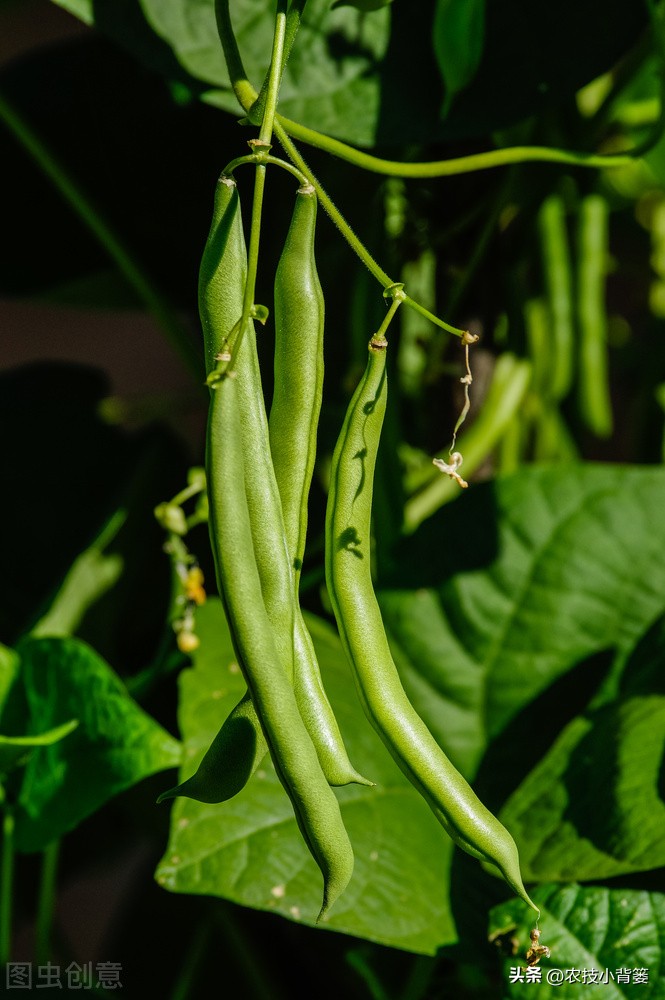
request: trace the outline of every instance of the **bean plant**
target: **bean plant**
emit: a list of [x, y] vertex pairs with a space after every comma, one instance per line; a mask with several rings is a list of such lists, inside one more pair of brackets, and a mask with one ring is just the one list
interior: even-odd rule
[[[86, 856], [118, 862], [123, 833], [147, 848], [154, 874], [132, 889], [143, 921], [112, 938], [127, 987], [182, 997], [209, 995], [223, 954], [231, 994], [279, 999], [299, 992], [283, 958], [303, 963], [317, 995], [402, 1000], [449, 997], [580, 996], [606, 988], [618, 996], [665, 997], [665, 794], [663, 790], [665, 565], [664, 474], [665, 6], [655, 0], [613, 4], [600, 33], [597, 9], [570, 1], [525, 12], [514, 0], [434, 0], [416, 5], [398, 0], [141, 0], [137, 4], [53, 0], [91, 29], [69, 48], [12, 64], [0, 77], [0, 136], [20, 191], [21, 221], [3, 253], [3, 295], [150, 314], [188, 389], [131, 398], [111, 392], [97, 371], [50, 363], [9, 370], [4, 374], [6, 572], [0, 654], [0, 964], [26, 960], [21, 927], [33, 926], [35, 966], [78, 958], [59, 928], [58, 898]], [[56, 72], [77, 92], [103, 93], [123, 135], [109, 195], [83, 141], [48, 129], [29, 82]], [[155, 972], [166, 939], [175, 964]]]

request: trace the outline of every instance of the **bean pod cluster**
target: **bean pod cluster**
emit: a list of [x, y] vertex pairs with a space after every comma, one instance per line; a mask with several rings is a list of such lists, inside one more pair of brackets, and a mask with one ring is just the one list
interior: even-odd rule
[[[298, 190], [292, 219], [275, 276], [275, 343], [273, 403], [266, 416], [253, 321], [242, 309], [248, 261], [237, 187], [234, 178], [222, 173], [217, 185], [212, 223], [200, 267], [199, 302], [210, 396], [206, 461], [210, 534], [218, 585], [247, 692], [222, 725], [194, 775], [161, 797], [184, 795], [206, 802], [221, 802], [240, 792], [268, 750], [291, 804], [306, 845], [322, 872], [324, 886], [320, 920], [347, 886], [353, 871], [353, 851], [332, 786], [353, 782], [372, 785], [351, 763], [321, 678], [314, 647], [301, 612], [298, 595], [307, 528], [307, 505], [316, 454], [317, 428], [323, 388], [324, 303], [314, 255], [317, 198], [307, 184]], [[387, 396], [386, 330], [403, 293], [395, 286], [388, 318], [369, 343], [366, 370], [349, 405], [333, 457], [326, 520], [326, 582], [337, 624], [365, 713], [402, 771], [426, 800], [440, 824], [460, 847], [496, 870], [522, 899], [535, 909], [523, 886], [515, 842], [449, 761], [406, 696], [392, 658], [372, 584], [370, 552], [373, 478]]]

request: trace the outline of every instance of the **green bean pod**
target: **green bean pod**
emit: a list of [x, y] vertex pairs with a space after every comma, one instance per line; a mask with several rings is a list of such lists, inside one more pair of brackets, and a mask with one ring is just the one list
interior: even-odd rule
[[613, 422], [609, 383], [605, 295], [608, 249], [608, 204], [601, 195], [589, 195], [582, 202], [580, 208], [578, 250], [578, 315], [580, 342], [578, 397], [580, 412], [588, 428], [599, 437], [611, 436]]
[[198, 299], [199, 313], [203, 332], [206, 374], [210, 374], [216, 366], [218, 354], [228, 348], [228, 340], [241, 317], [244, 276], [246, 272], [246, 254], [239, 197], [235, 180], [221, 173], [216, 184], [211, 224], [200, 264], [198, 286]]
[[241, 431], [244, 450], [245, 485], [255, 556], [261, 582], [263, 598], [272, 627], [279, 660], [293, 685], [295, 600], [293, 578], [287, 546], [279, 492], [276, 481], [269, 447], [268, 430], [259, 365], [254, 324], [250, 321], [243, 332], [234, 368], [240, 412]]
[[286, 671], [280, 668], [272, 627], [264, 602], [261, 581], [254, 552], [254, 544], [245, 488], [245, 451], [241, 423], [238, 382], [230, 373], [226, 375], [212, 391], [208, 426], [206, 462], [210, 509], [209, 525], [219, 589], [224, 595], [249, 690], [263, 728], [277, 772], [292, 802], [298, 824], [312, 854], [324, 876], [324, 893], [320, 919], [347, 885], [353, 871], [353, 853], [342, 819], [338, 802], [321, 769], [316, 752], [299, 713], [294, 692]]
[[[244, 235], [239, 197], [235, 180], [222, 174], [216, 184], [212, 219], [200, 266], [198, 286], [198, 304], [204, 339], [206, 373], [210, 374], [216, 367], [219, 353], [229, 350], [229, 340], [241, 317], [243, 291], [247, 265]], [[234, 796], [252, 775], [269, 749], [251, 698], [246, 694], [230, 713], [201, 761], [197, 772], [184, 782], [162, 794], [159, 801], [181, 795], [207, 802], [222, 802]]]
[[[245, 456], [245, 488], [248, 501], [256, 559], [260, 574], [264, 599], [275, 633], [278, 653], [290, 676], [293, 672], [293, 627], [295, 608], [293, 580], [281, 510], [281, 504], [270, 453], [267, 423], [253, 321], [249, 321], [241, 334], [233, 371], [238, 381], [238, 391]], [[230, 350], [228, 340], [241, 318], [247, 269], [247, 256], [238, 195], [234, 180], [221, 176], [217, 187], [212, 224], [201, 265], [199, 284], [199, 308], [203, 325], [207, 372], [214, 370], [218, 354]]]
[[304, 553], [307, 528], [308, 498], [316, 457], [317, 429], [322, 397], [324, 362], [323, 354], [324, 300], [315, 261], [315, 235], [317, 200], [314, 189], [309, 186], [299, 189], [289, 230], [276, 272], [274, 289], [275, 323], [274, 391], [269, 420], [270, 449], [282, 507], [287, 547], [293, 572], [295, 613], [294, 626], [294, 682], [298, 704], [329, 783], [333, 785], [344, 785], [351, 782], [370, 785], [351, 765], [334, 713], [325, 692], [313, 644], [300, 610], [298, 588]]
[[274, 389], [269, 421], [270, 446], [281, 499], [288, 547], [298, 584], [303, 561], [307, 528], [307, 498], [315, 464], [318, 420], [321, 406], [324, 374], [323, 341], [325, 305], [315, 261], [315, 234], [317, 199], [313, 187], [298, 189], [291, 223], [277, 268], [274, 287], [275, 323]]
[[[237, 391], [241, 417], [241, 429], [245, 454], [244, 481], [256, 560], [260, 576], [264, 601], [273, 629], [279, 660], [292, 680], [293, 674], [294, 644], [293, 638], [295, 607], [293, 579], [281, 510], [281, 503], [270, 453], [267, 420], [264, 403], [254, 324], [250, 319], [239, 333], [240, 338], [235, 351], [234, 376], [237, 380]], [[223, 296], [223, 312], [232, 320], [241, 317], [247, 270], [247, 255], [237, 192], [235, 220], [225, 244], [225, 254], [233, 253], [233, 269], [214, 265], [220, 237], [209, 238], [208, 245], [212, 245], [210, 276], [206, 286], [214, 297], [211, 305], [221, 314], [220, 302]], [[220, 330], [225, 326], [214, 317], [211, 326]], [[220, 216], [216, 201], [213, 223]], [[217, 232], [223, 224], [223, 219], [218, 223]], [[217, 350], [228, 349], [223, 343]], [[228, 273], [232, 271], [234, 277], [231, 282]]]
[[455, 769], [409, 701], [392, 658], [372, 584], [370, 566], [370, 534], [374, 469], [386, 404], [387, 391], [385, 357], [387, 344], [384, 338], [372, 338], [366, 370], [350, 404], [333, 458], [326, 521], [326, 580], [343, 643], [352, 665], [359, 694], [367, 717], [406, 776], [424, 796], [442, 826], [462, 849], [496, 868], [519, 897], [537, 910], [523, 887], [516, 844], [510, 834], [480, 801], [464, 778]]
[[553, 400], [560, 400], [568, 394], [572, 381], [574, 354], [573, 304], [572, 277], [564, 203], [559, 195], [550, 195], [542, 204], [538, 217], [545, 282], [552, 329], [552, 362], [549, 374], [549, 394]]

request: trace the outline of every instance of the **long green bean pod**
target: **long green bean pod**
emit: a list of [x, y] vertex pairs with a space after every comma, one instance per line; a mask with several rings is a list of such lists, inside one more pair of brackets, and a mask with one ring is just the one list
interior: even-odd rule
[[562, 198], [557, 195], [550, 195], [541, 206], [538, 217], [545, 282], [552, 329], [552, 347], [553, 361], [549, 381], [549, 395], [556, 401], [566, 396], [571, 387], [574, 357], [573, 310], [573, 296], [570, 257], [566, 227], [565, 208]]
[[[281, 503], [271, 457], [254, 325], [250, 320], [241, 332], [233, 370], [238, 381], [238, 391], [245, 456], [245, 484], [255, 549], [266, 607], [275, 632], [278, 653], [290, 676], [293, 672], [293, 626], [295, 607], [293, 580], [281, 510]], [[247, 255], [237, 190], [229, 197], [229, 179], [223, 176], [218, 183], [211, 230], [202, 260], [199, 287], [199, 308], [202, 318], [208, 370], [213, 370], [220, 354], [228, 357], [233, 346], [229, 341], [242, 312], [243, 294], [247, 271]], [[227, 222], [227, 211], [232, 215]]]
[[406, 776], [424, 796], [442, 826], [462, 849], [496, 868], [519, 897], [537, 910], [523, 887], [516, 844], [510, 834], [479, 800], [469, 785], [449, 761], [409, 701], [392, 658], [372, 584], [370, 568], [370, 534], [374, 469], [386, 404], [387, 391], [385, 358], [387, 345], [384, 338], [375, 337], [370, 341], [367, 368], [350, 404], [333, 458], [326, 521], [326, 580], [342, 640], [352, 665], [359, 695], [369, 720]]
[[324, 299], [316, 266], [314, 248], [317, 200], [313, 187], [309, 186], [298, 189], [292, 219], [275, 275], [275, 333], [274, 388], [269, 420], [270, 446], [282, 503], [287, 543], [297, 584], [299, 580], [304, 554], [307, 525], [307, 498], [315, 463], [317, 430], [322, 398], [324, 360], [323, 355]]
[[[198, 302], [204, 338], [206, 371], [208, 375], [216, 369], [220, 355], [228, 354], [231, 340], [241, 315], [244, 278], [246, 271], [246, 252], [239, 198], [235, 180], [222, 174], [216, 185], [212, 220], [199, 271]], [[205, 802], [217, 803], [230, 799], [241, 790], [264, 758], [268, 748], [252, 699], [247, 691], [227, 717], [193, 775], [177, 786], [164, 792], [159, 798], [159, 802], [181, 795]], [[240, 662], [241, 656], [233, 631], [233, 625], [227, 613], [236, 655]]]
[[276, 770], [292, 802], [298, 824], [309, 848], [324, 876], [324, 894], [319, 920], [347, 885], [353, 871], [353, 853], [342, 819], [338, 802], [321, 769], [316, 752], [302, 721], [289, 677], [280, 666], [271, 624], [266, 609], [256, 560], [245, 487], [245, 461], [237, 378], [230, 372], [212, 389], [208, 428], [206, 462], [210, 509], [209, 525], [219, 588], [224, 595], [250, 694], [262, 724]]
[[580, 411], [586, 424], [593, 433], [600, 437], [609, 437], [612, 431], [612, 411], [609, 387], [605, 294], [608, 248], [608, 204], [601, 195], [588, 195], [580, 205], [578, 248], [578, 315], [580, 343], [578, 396]]
[[307, 526], [308, 498], [316, 455], [317, 429], [322, 397], [324, 361], [323, 355], [324, 299], [316, 266], [314, 245], [317, 208], [317, 199], [313, 187], [307, 186], [298, 190], [290, 226], [275, 276], [275, 334], [274, 389], [269, 419], [270, 449], [282, 507], [287, 547], [293, 573], [295, 614], [294, 623], [294, 685], [300, 710], [330, 785], [342, 785], [352, 782], [371, 784], [352, 767], [335, 717], [325, 692], [314, 648], [299, 606], [298, 587], [304, 554]]

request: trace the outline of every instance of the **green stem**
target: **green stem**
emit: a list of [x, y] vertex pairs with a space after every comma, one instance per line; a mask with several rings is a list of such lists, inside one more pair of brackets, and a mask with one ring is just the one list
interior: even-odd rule
[[281, 123], [281, 116], [277, 116], [274, 123], [274, 132], [280, 143], [291, 160], [306, 177], [315, 189], [320, 203], [351, 247], [375, 278], [386, 288], [395, 283], [393, 279], [381, 268], [364, 246], [351, 227], [339, 211], [296, 147], [291, 141]]
[[463, 337], [467, 331], [460, 329], [449, 324], [428, 310], [409, 296], [405, 294], [404, 302], [413, 309], [439, 327], [444, 330], [459, 337]]
[[[382, 285], [386, 288], [394, 283], [373, 259], [329, 197], [289, 138], [281, 123], [281, 116], [276, 115], [273, 124], [275, 135], [291, 160], [315, 189], [320, 202], [352, 248]], [[229, 0], [214, 0], [219, 34], [233, 89], [243, 110], [248, 113], [259, 96], [247, 78], [232, 27], [229, 10]]]
[[[395, 283], [374, 259], [337, 208], [290, 139], [282, 123], [281, 116], [275, 115], [272, 125], [275, 135], [291, 160], [314, 188], [322, 206], [357, 255], [376, 279], [386, 288]], [[233, 89], [243, 110], [248, 113], [259, 96], [247, 78], [230, 20], [229, 0], [215, 0], [215, 6], [218, 29]], [[403, 301], [434, 323], [449, 332], [461, 336], [463, 332], [439, 319], [407, 295]]]
[[281, 68], [283, 72], [289, 57], [302, 20], [302, 17], [307, 0], [291, 0], [286, 20], [286, 29], [284, 43], [284, 51], [282, 64]]
[[248, 268], [243, 300], [243, 309], [240, 324], [240, 332], [233, 350], [235, 354], [250, 316], [254, 300], [258, 267], [263, 196], [265, 187], [266, 169], [264, 165], [258, 164], [256, 170], [254, 192], [252, 208], [250, 236], [248, 251]]
[[228, 163], [223, 170], [224, 175], [231, 176], [239, 166], [247, 164], [255, 165], [260, 164], [271, 164], [280, 167], [293, 175], [299, 182], [301, 186], [308, 183], [307, 179], [295, 166], [280, 158], [264, 153], [255, 153], [236, 158]]
[[277, 120], [280, 126], [288, 135], [366, 170], [387, 176], [424, 179], [451, 176], [528, 162], [540, 162], [557, 163], [595, 169], [621, 168], [627, 166], [654, 144], [654, 138], [623, 154], [599, 154], [578, 152], [538, 146], [515, 146], [439, 161], [407, 163], [376, 157], [279, 115]]
[[[307, 164], [280, 124], [280, 116], [277, 116], [274, 123], [275, 134], [286, 153], [315, 189], [320, 203], [353, 250], [375, 278], [383, 285], [384, 289], [396, 284], [374, 259], [343, 216]], [[463, 336], [464, 331], [452, 326], [432, 313], [409, 296], [405, 294], [403, 302], [441, 328], [457, 336]]]
[[116, 233], [50, 150], [6, 97], [0, 93], [0, 119], [35, 161], [57, 190], [100, 244], [150, 312], [189, 371], [197, 381], [201, 381], [203, 370], [202, 357], [190, 337], [188, 331], [175, 312], [139, 266]]
[[36, 925], [36, 940], [35, 951], [37, 964], [44, 965], [50, 960], [51, 942], [51, 936], [56, 894], [56, 885], [60, 845], [60, 840], [56, 839], [49, 844], [43, 852], [42, 870], [39, 891]]
[[259, 136], [259, 140], [265, 144], [270, 144], [272, 138], [273, 124], [276, 113], [277, 104], [282, 72], [285, 33], [286, 27], [286, 0], [278, 0], [270, 68], [268, 75], [268, 83], [265, 104]]
[[392, 296], [392, 301], [387, 313], [373, 339], [380, 340], [384, 337], [399, 307], [405, 298], [401, 285], [397, 285]]
[[13, 809], [5, 802], [0, 801], [0, 807], [3, 811], [2, 832], [2, 843], [0, 859], [0, 967], [4, 967], [10, 959], [11, 949], [12, 907], [13, 902], [14, 850], [14, 831], [15, 823]]
[[[287, 13], [285, 31], [283, 51], [281, 65], [281, 74], [283, 74], [299, 29], [304, 8], [308, 0], [292, 0]], [[263, 118], [269, 80], [269, 73], [265, 79], [260, 92], [251, 110], [251, 118], [255, 123], [260, 122]]]
[[[233, 347], [233, 355], [236, 355], [249, 320], [254, 303], [259, 257], [262, 211], [266, 174], [265, 162], [258, 161], [256, 165], [255, 183], [253, 196], [246, 282], [244, 292], [242, 313], [239, 325], [239, 332]], [[270, 146], [279, 90], [286, 21], [286, 0], [278, 0], [265, 110], [257, 143], [267, 155]], [[223, 3], [216, 3], [220, 36], [225, 53], [229, 47], [229, 34], [231, 41], [230, 50], [236, 78], [242, 65], [230, 22], [228, 1]], [[219, 15], [220, 10], [222, 14], [221, 21]], [[234, 75], [228, 67], [233, 79]]]

